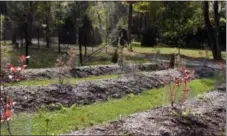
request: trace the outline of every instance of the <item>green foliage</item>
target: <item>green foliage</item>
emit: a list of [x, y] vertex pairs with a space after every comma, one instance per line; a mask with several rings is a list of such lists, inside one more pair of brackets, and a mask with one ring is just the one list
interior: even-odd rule
[[198, 26], [201, 26], [203, 20], [201, 20], [202, 18], [202, 12], [200, 2], [180, 2], [174, 1], [176, 2], [168, 2], [163, 8], [162, 13], [161, 13], [163, 17], [160, 19], [164, 22], [163, 25], [163, 32], [164, 30], [163, 36], [172, 38], [181, 36], [185, 34], [194, 33], [197, 31]]
[[100, 2], [98, 2], [88, 7], [88, 10], [87, 8], [86, 12], [89, 16], [89, 18], [93, 21], [92, 25], [93, 23], [93, 27], [97, 27], [101, 29], [105, 29], [104, 30], [106, 29], [105, 25], [106, 26], [108, 22], [106, 21], [108, 17], [107, 14], [108, 14], [107, 12], [108, 8], [107, 10], [108, 3]]
[[147, 2], [149, 1], [145, 2], [139, 2], [134, 4], [133, 7], [134, 11], [137, 12], [146, 13], [144, 12], [149, 12], [151, 5], [153, 5], [153, 2]]
[[86, 13], [92, 21], [93, 28], [94, 27], [99, 28], [101, 32], [102, 37], [106, 37], [106, 40], [108, 41], [110, 40], [108, 39], [113, 40], [113, 37], [115, 34], [116, 29], [120, 26], [124, 28], [127, 28], [128, 12], [127, 5], [125, 5], [120, 2], [102, 2], [98, 1], [100, 2], [94, 2], [91, 4], [90, 5], [86, 11]]
[[[204, 21], [203, 20], [203, 13], [202, 6], [201, 2], [195, 2], [179, 1], [163, 2], [154, 1], [150, 2], [146, 1], [148, 2], [137, 2], [133, 4], [134, 12], [135, 12], [134, 16], [136, 16], [133, 18], [140, 18], [136, 20], [140, 23], [136, 24], [135, 31], [139, 29], [143, 31], [152, 26], [154, 26], [158, 28], [157, 34], [151, 37], [162, 39], [161, 40], [161, 42], [168, 43], [169, 41], [174, 42], [175, 42], [180, 39], [185, 41], [184, 42], [184, 43], [188, 42], [186, 40], [187, 36], [195, 34], [198, 30], [198, 28], [203, 28]], [[141, 24], [141, 26], [137, 25]], [[141, 32], [138, 33], [141, 34]]]
[[136, 95], [132, 93], [131, 92], [128, 96], [128, 98], [132, 98], [136, 97]]
[[[16, 120], [11, 120], [10, 123], [10, 129], [12, 133], [12, 135], [32, 135], [32, 121], [34, 116], [32, 114], [24, 113], [20, 113], [19, 118], [18, 117], [18, 115], [13, 114], [12, 119], [17, 118]], [[7, 123], [1, 123], [1, 135], [10, 135], [7, 130]], [[39, 127], [45, 129], [45, 126], [40, 126], [43, 124], [35, 124]]]
[[56, 25], [59, 25], [64, 24], [64, 19], [67, 17], [68, 11], [67, 9], [70, 8], [69, 5], [69, 3], [67, 2], [63, 2], [55, 1], [57, 2], [52, 2], [52, 8], [53, 20], [54, 20]]
[[133, 8], [134, 12], [143, 13], [149, 13], [149, 17], [151, 18], [154, 23], [155, 20], [153, 19], [157, 18], [158, 15], [161, 15], [159, 14], [161, 9], [164, 4], [163, 2], [159, 1], [144, 1], [142, 2], [137, 2], [133, 4]]
[[127, 17], [121, 17], [123, 18], [119, 18], [119, 20], [117, 24], [116, 23], [116, 28], [119, 28], [120, 27], [124, 29], [127, 29], [128, 26]]

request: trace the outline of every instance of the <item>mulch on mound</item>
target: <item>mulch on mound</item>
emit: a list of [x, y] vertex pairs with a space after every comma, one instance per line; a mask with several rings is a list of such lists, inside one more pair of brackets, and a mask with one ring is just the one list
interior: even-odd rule
[[[225, 87], [223, 87], [212, 91], [193, 99], [186, 101], [183, 105], [178, 107], [178, 110], [174, 110], [170, 107], [164, 107], [158, 108], [144, 112], [134, 114], [119, 120], [113, 121], [108, 124], [85, 129], [73, 132], [68, 135], [157, 135], [168, 136], [172, 135], [187, 136], [197, 136], [218, 135], [225, 134], [226, 114], [225, 103], [226, 105], [226, 96]], [[186, 109], [191, 109], [187, 114], [182, 114]]]

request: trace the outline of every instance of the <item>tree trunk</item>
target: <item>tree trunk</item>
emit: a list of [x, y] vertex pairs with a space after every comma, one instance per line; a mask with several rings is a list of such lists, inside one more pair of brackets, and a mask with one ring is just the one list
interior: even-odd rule
[[216, 47], [217, 55], [217, 59], [220, 60], [222, 59], [220, 46], [219, 41], [219, 20], [218, 5], [218, 1], [214, 1], [213, 7], [214, 9], [214, 16], [215, 24], [215, 28], [216, 32], [215, 30], [216, 36]]
[[83, 62], [82, 59], [83, 59], [82, 52], [82, 46], [79, 42], [79, 52], [80, 60], [80, 64], [81, 66]]
[[28, 17], [28, 33], [29, 45], [32, 45], [32, 26], [33, 16], [32, 18], [33, 10], [33, 1], [31, 1], [29, 2], [30, 10]]
[[132, 20], [133, 6], [133, 2], [129, 2], [129, 8], [128, 21], [128, 44], [130, 44], [131, 40], [131, 32], [132, 24]]
[[50, 36], [49, 32], [50, 34], [49, 29], [49, 21], [50, 17], [49, 19], [50, 13], [50, 3], [47, 2], [48, 6], [47, 4], [47, 14], [45, 22], [46, 20], [46, 47], [49, 48], [50, 46]]
[[85, 54], [84, 54], [86, 58], [87, 54], [87, 45], [85, 43]]
[[82, 59], [83, 59], [82, 52], [82, 34], [81, 36], [82, 32], [81, 27], [80, 29], [77, 25], [77, 30], [78, 34], [77, 39], [78, 37], [79, 51], [79, 58], [80, 64], [81, 66], [83, 62]]
[[84, 43], [84, 50], [85, 48], [84, 52], [84, 56], [87, 57], [87, 44], [89, 43], [88, 40], [88, 30], [86, 28], [84, 31], [85, 33], [84, 38], [85, 36]]
[[60, 38], [60, 34], [58, 32], [58, 50], [59, 54], [61, 51]]
[[170, 64], [170, 68], [172, 68], [173, 69], [175, 65], [175, 54], [173, 54], [171, 55]]
[[12, 36], [12, 44], [15, 45], [16, 43], [17, 38], [16, 33], [15, 27], [14, 29], [13, 27]]
[[[24, 40], [23, 35], [23, 28], [24, 27], [20, 26], [20, 40], [21, 44], [20, 42], [21, 46], [19, 47], [23, 48], [23, 38]], [[23, 26], [24, 26], [24, 25], [23, 24]]]
[[219, 52], [221, 54], [220, 50], [218, 51], [217, 49], [216, 40], [212, 26], [209, 19], [209, 5], [208, 1], [205, 1], [203, 2], [204, 6], [204, 21], [208, 36], [208, 41], [210, 42], [208, 42], [210, 45], [212, 49], [212, 52], [214, 60], [219, 60], [221, 59], [219, 55], [218, 56]]
[[40, 28], [38, 28], [37, 33], [38, 46], [39, 50], [40, 48]]
[[[25, 56], [28, 56], [29, 55], [28, 52], [29, 41], [28, 36], [28, 23], [26, 19], [25, 26], [25, 48], [26, 46], [25, 51]], [[26, 65], [30, 64], [29, 63], [29, 61], [27, 58], [26, 60]]]
[[108, 27], [109, 23], [108, 25], [109, 17], [108, 15], [109, 11], [108, 13], [108, 8], [107, 6], [106, 19], [106, 27], [105, 25], [106, 29], [105, 41], [107, 46], [108, 40]]
[[49, 45], [50, 42], [49, 35], [49, 26], [48, 21], [46, 21], [47, 25], [46, 30], [46, 47], [49, 48], [50, 47], [50, 43]]
[[143, 31], [144, 22], [143, 18], [143, 14], [141, 12], [140, 15], [140, 23], [141, 23], [139, 31], [138, 36], [139, 41], [141, 41], [141, 35]]

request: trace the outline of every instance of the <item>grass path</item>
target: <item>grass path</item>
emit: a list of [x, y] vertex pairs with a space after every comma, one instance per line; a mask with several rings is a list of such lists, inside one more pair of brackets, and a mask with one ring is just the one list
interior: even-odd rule
[[[178, 50], [173, 48], [167, 47], [158, 47], [154, 48], [146, 47], [133, 47], [134, 50], [139, 53], [151, 53], [155, 51], [160, 51], [160, 54], [168, 54], [177, 53], [178, 51]], [[180, 49], [181, 55], [183, 55], [194, 58], [198, 58], [203, 57], [205, 58], [205, 52], [204, 50], [194, 49]], [[208, 51], [208, 55], [209, 59], [213, 59], [212, 52], [210, 51]], [[222, 53], [221, 53], [224, 60], [226, 57], [226, 52], [222, 51]], [[201, 56], [199, 52], [201, 51], [203, 52], [203, 56]]]
[[[59, 84], [59, 79], [55, 78], [57, 79], [50, 79], [34, 80], [28, 80], [15, 83], [5, 84], [8, 86], [46, 86], [52, 84]], [[118, 78], [120, 77], [120, 75], [116, 75], [112, 74], [113, 75], [104, 75], [96, 76], [92, 76], [81, 78], [64, 78], [64, 83], [67, 84], [77, 84], [78, 82], [85, 81], [89, 81], [101, 79]]]
[[[161, 88], [146, 91], [137, 96], [133, 95], [129, 95], [123, 98], [119, 99], [113, 99], [106, 102], [101, 102], [86, 106], [77, 106], [75, 105], [69, 108], [62, 107], [62, 109], [58, 111], [50, 112], [41, 111], [29, 116], [29, 115], [25, 114], [21, 114], [16, 117], [12, 120], [12, 134], [23, 135], [31, 131], [25, 131], [24, 129], [32, 126], [32, 134], [41, 135], [46, 135], [46, 122], [45, 120], [49, 119], [48, 126], [48, 134], [61, 134], [71, 132], [71, 131], [83, 128], [117, 119], [121, 116], [126, 116], [133, 113], [143, 111], [148, 109], [157, 107], [162, 106], [163, 102], [163, 96], [168, 91], [165, 86]], [[199, 94], [213, 89], [214, 83], [214, 79], [210, 78], [206, 78], [204, 79], [200, 79], [194, 80], [190, 82], [190, 87], [193, 91], [193, 97]], [[17, 124], [17, 127], [13, 127], [13, 124]], [[30, 126], [26, 122], [31, 123]], [[7, 133], [6, 131], [2, 133]], [[27, 127], [24, 126], [28, 125]]]

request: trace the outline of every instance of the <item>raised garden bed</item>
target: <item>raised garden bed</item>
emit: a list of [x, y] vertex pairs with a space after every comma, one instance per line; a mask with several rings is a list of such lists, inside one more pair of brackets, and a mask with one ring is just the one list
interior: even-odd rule
[[212, 91], [187, 101], [181, 106], [177, 108], [179, 110], [174, 110], [169, 106], [148, 110], [144, 112], [136, 113], [129, 116], [116, 121], [112, 121], [108, 124], [93, 127], [69, 133], [63, 135], [161, 135], [165, 136], [176, 135], [192, 136], [221, 135], [225, 135], [226, 117], [226, 107], [225, 109], [226, 101], [226, 87], [221, 87]]
[[[119, 65], [99, 65], [95, 66], [86, 66], [80, 67], [73, 69], [70, 71], [66, 72], [63, 74], [60, 73], [58, 68], [39, 69], [27, 69], [22, 72], [22, 73], [27, 80], [39, 79], [48, 78], [58, 78], [59, 76], [64, 77], [72, 77], [76, 78], [79, 77], [79, 78], [91, 76], [95, 76], [107, 74], [118, 74], [122, 73], [121, 68]], [[143, 64], [126, 64], [123, 68], [123, 72], [125, 73], [129, 73], [133, 71], [133, 70], [140, 71], [147, 71], [162, 70], [166, 69], [161, 65], [157, 65], [150, 63], [145, 63]]]
[[[70, 106], [74, 104], [89, 104], [94, 103], [98, 101], [105, 101], [111, 98], [120, 98], [129, 94], [138, 94], [146, 90], [154, 88], [160, 87], [167, 84], [172, 80], [172, 77], [177, 77], [181, 76], [181, 73], [175, 69], [170, 70], [166, 70], [153, 72], [144, 72], [140, 73], [134, 77], [129, 77], [127, 76], [116, 79], [110, 79], [91, 81], [87, 81], [81, 82], [75, 85], [58, 85], [60, 84], [45, 86], [33, 86], [13, 87], [9, 87], [5, 88], [7, 92], [11, 93], [13, 98], [18, 103], [15, 107], [16, 111], [20, 111], [33, 110], [37, 107], [44, 105], [53, 108], [57, 105], [61, 104], [65, 106]], [[196, 69], [195, 74], [195, 78], [208, 77], [212, 76], [214, 72], [204, 69]], [[204, 72], [207, 74], [200, 74]]]
[[[149, 90], [144, 91], [138, 95], [134, 95], [130, 94], [125, 97], [118, 99], [114, 99], [106, 101], [96, 103], [89, 105], [73, 105], [70, 107], [61, 107], [60, 110], [52, 111], [47, 111], [43, 108], [31, 114], [25, 112], [19, 113], [13, 118], [12, 122], [12, 130], [13, 134], [18, 135], [32, 135], [30, 134], [39, 135], [57, 135], [66, 133], [71, 132], [74, 130], [82, 129], [88, 127], [98, 124], [103, 123], [123, 117], [125, 117], [136, 112], [141, 112], [151, 108], [159, 107], [167, 104], [163, 103], [163, 93], [167, 91], [165, 86], [160, 88], [156, 88]], [[197, 79], [190, 81], [189, 85], [193, 92], [192, 97], [196, 96], [199, 94], [206, 92], [213, 89], [214, 82], [215, 82], [213, 78], [204, 78], [202, 79]], [[28, 120], [32, 120], [32, 131], [30, 132], [23, 130], [29, 128], [24, 126], [24, 122], [27, 122]], [[47, 120], [49, 120], [49, 124], [47, 128]], [[13, 124], [17, 124], [16, 126]]]

